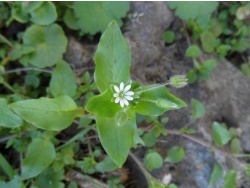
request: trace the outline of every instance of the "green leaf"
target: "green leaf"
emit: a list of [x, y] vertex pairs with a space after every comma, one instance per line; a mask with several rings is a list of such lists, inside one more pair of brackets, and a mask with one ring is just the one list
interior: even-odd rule
[[20, 177], [16, 176], [15, 175], [14, 179], [13, 179], [10, 181], [6, 183], [1, 181], [0, 182], [0, 187], [3, 188], [24, 188], [22, 183], [20, 179]]
[[250, 181], [250, 165], [247, 165], [245, 169], [245, 172], [247, 176], [248, 180], [249, 183]]
[[165, 31], [162, 36], [162, 37], [166, 43], [170, 44], [174, 41], [175, 37], [175, 35], [173, 31]]
[[105, 158], [105, 159], [96, 165], [96, 170], [102, 173], [106, 172], [113, 171], [119, 167], [114, 163], [114, 161], [108, 156], [106, 157]]
[[215, 43], [216, 38], [215, 38], [214, 34], [206, 30], [206, 31], [203, 32], [200, 37], [201, 38], [202, 48], [203, 48], [205, 52], [210, 53], [212, 53], [214, 51]]
[[240, 68], [243, 73], [250, 78], [250, 65], [248, 63], [244, 63], [242, 64], [241, 64]]
[[237, 188], [236, 179], [236, 172], [232, 170], [228, 172], [225, 178], [225, 182], [223, 186], [223, 188]]
[[181, 107], [186, 107], [186, 104], [181, 100], [170, 94], [167, 89], [163, 86], [155, 85], [157, 86], [153, 85], [152, 86], [144, 87], [143, 88], [137, 104], [134, 109], [138, 113], [144, 115], [149, 115], [156, 116], [160, 115], [169, 110], [173, 110], [183, 108]]
[[57, 17], [57, 15], [56, 8], [52, 2], [48, 1], [43, 1], [41, 5], [30, 13], [31, 15], [31, 21], [35, 23], [35, 24], [42, 25], [47, 25], [51, 24], [56, 21]]
[[37, 1], [35, 2], [22, 2], [22, 8], [24, 12], [30, 13], [35, 10], [41, 6], [43, 2], [41, 1]]
[[195, 45], [191, 45], [191, 47], [190, 45], [186, 51], [186, 56], [192, 58], [200, 56], [200, 52], [201, 54], [199, 47]]
[[29, 74], [25, 76], [25, 84], [28, 86], [32, 86], [36, 88], [39, 86], [40, 82], [40, 80], [36, 75], [32, 74]]
[[[8, 175], [11, 180], [14, 176], [15, 174], [15, 173], [14, 169], [12, 167], [3, 155], [0, 153], [0, 167], [2, 170], [4, 172]], [[0, 187], [2, 187], [1, 185]]]
[[67, 9], [64, 15], [63, 20], [66, 25], [71, 29], [73, 30], [77, 30], [80, 29], [78, 25], [77, 24], [77, 20], [74, 15], [74, 13], [72, 9]]
[[77, 86], [76, 83], [76, 79], [74, 74], [70, 66], [65, 61], [61, 60], [57, 63], [57, 65], [54, 71], [53, 71], [51, 79], [49, 88], [54, 97], [61, 95], [67, 95], [71, 97], [73, 97], [76, 93]]
[[155, 134], [153, 133], [155, 132], [149, 132], [145, 134], [144, 133], [143, 139], [143, 143], [144, 141], [145, 146], [150, 147], [154, 146], [157, 140], [157, 138]]
[[64, 171], [63, 170], [55, 171], [52, 167], [48, 168], [44, 171], [36, 178], [35, 185], [39, 188], [64, 188], [65, 186], [63, 182], [60, 182], [65, 179], [64, 175]]
[[200, 66], [198, 70], [199, 76], [201, 79], [206, 80], [208, 79], [211, 72], [213, 71], [217, 64], [215, 60], [208, 60], [206, 61]]
[[[218, 6], [218, 2], [206, 2], [202, 1], [198, 2], [190, 2], [192, 1], [187, 2], [181, 1], [177, 2], [171, 1], [172, 2], [167, 2], [167, 5], [172, 9], [176, 9], [175, 11], [175, 15], [186, 21], [189, 19], [200, 19], [201, 17], [204, 18], [209, 18], [211, 13], [216, 10], [217, 6]], [[202, 19], [207, 21], [202, 24], [206, 24], [208, 20], [208, 19]]]
[[218, 123], [216, 122], [214, 122], [212, 128], [212, 133], [214, 141], [217, 146], [221, 146], [227, 144], [231, 139], [231, 135], [226, 128], [225, 128]]
[[200, 117], [204, 116], [205, 112], [205, 108], [203, 104], [199, 101], [195, 99], [192, 98], [191, 100], [192, 108], [193, 108], [192, 117], [194, 119], [200, 118]]
[[239, 139], [238, 138], [234, 138], [231, 142], [230, 146], [231, 150], [231, 152], [235, 154], [239, 154], [241, 150], [241, 143]]
[[79, 117], [84, 114], [84, 110], [81, 108], [77, 108], [75, 103], [69, 96], [64, 95], [51, 99], [45, 98], [25, 100], [26, 101], [20, 101], [10, 104], [9, 107], [13, 110], [25, 120], [35, 126], [42, 129], [49, 130], [59, 131], [64, 129], [70, 125], [75, 117]]
[[29, 145], [27, 154], [23, 161], [21, 172], [21, 179], [28, 179], [36, 176], [42, 172], [44, 170], [52, 163], [56, 156], [54, 145], [48, 140], [50, 139], [45, 139], [35, 138]]
[[107, 26], [112, 20], [116, 20], [116, 21], [120, 27], [122, 24], [122, 22], [121, 18], [125, 17], [127, 12], [129, 9], [129, 2], [106, 2], [102, 1], [104, 2], [74, 2], [74, 10], [76, 18], [78, 18], [78, 25], [84, 33], [88, 33], [92, 35], [96, 34], [98, 32], [103, 32]]
[[115, 21], [112, 21], [106, 30], [103, 34], [101, 38], [94, 58], [95, 60], [96, 67], [94, 75], [96, 84], [100, 92], [104, 92], [111, 84], [115, 82], [120, 84], [123, 81], [126, 85], [130, 80], [130, 70], [131, 58], [130, 51], [128, 45], [121, 32], [119, 27]]
[[110, 86], [106, 91], [99, 95], [95, 96], [88, 100], [87, 105], [86, 103], [85, 109], [89, 112], [96, 114], [101, 117], [105, 117], [110, 118], [114, 117], [117, 113], [118, 112], [122, 109], [119, 104], [117, 104], [114, 102], [112, 102], [113, 95], [114, 93]]
[[148, 169], [151, 171], [151, 170], [161, 168], [163, 164], [163, 160], [161, 156], [161, 154], [160, 156], [157, 152], [154, 152], [147, 154], [145, 158], [145, 162]]
[[55, 24], [53, 24], [49, 26], [44, 26], [33, 25], [26, 30], [23, 36], [23, 41], [25, 45], [33, 46], [35, 50], [36, 51], [32, 53], [25, 56], [23, 57], [28, 58], [29, 62], [37, 67], [42, 68], [50, 66], [52, 66], [58, 62], [62, 57], [63, 53], [66, 51], [67, 43], [67, 39], [62, 29], [59, 25]]
[[219, 164], [215, 163], [213, 169], [210, 179], [209, 184], [209, 186], [207, 187], [211, 188], [222, 178], [223, 174], [223, 170], [221, 166]]
[[122, 124], [118, 125], [118, 120], [119, 122], [118, 115], [116, 117], [112, 118], [105, 118], [97, 116], [96, 123], [97, 121], [97, 127], [98, 133], [101, 143], [105, 150], [114, 162], [120, 167], [123, 165], [126, 160], [130, 150], [134, 143], [134, 136], [136, 132], [136, 124], [135, 115], [133, 115]]
[[0, 98], [0, 128], [1, 126], [5, 127], [12, 128], [21, 126], [23, 123], [22, 119], [17, 115], [12, 112], [8, 107], [7, 104], [7, 100], [2, 98]]
[[167, 158], [164, 160], [167, 162], [177, 163], [181, 161], [184, 157], [185, 156], [185, 152], [182, 147], [177, 146], [173, 146], [168, 152], [167, 154]]
[[188, 81], [189, 83], [193, 83], [197, 80], [198, 74], [197, 76], [196, 70], [190, 70], [187, 75]]

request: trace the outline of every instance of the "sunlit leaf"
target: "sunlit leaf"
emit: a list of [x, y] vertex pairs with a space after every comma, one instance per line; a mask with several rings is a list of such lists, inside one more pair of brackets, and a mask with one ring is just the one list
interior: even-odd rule
[[[145, 115], [160, 115], [169, 110], [174, 110], [186, 107], [186, 104], [181, 100], [174, 96], [169, 93], [167, 89], [163, 86], [151, 86], [147, 87], [144, 87], [139, 98], [139, 101], [135, 107], [135, 111], [140, 114]], [[154, 89], [152, 88], [155, 87]]]
[[95, 77], [95, 82], [98, 88], [103, 93], [111, 84], [115, 82], [120, 84], [123, 81], [126, 85], [130, 80], [130, 70], [131, 58], [130, 51], [128, 45], [121, 32], [119, 27], [115, 21], [112, 21], [109, 25], [104, 33], [101, 38], [95, 55], [95, 61], [96, 67], [94, 75]]
[[203, 104], [199, 101], [195, 99], [192, 98], [191, 102], [193, 110], [192, 114], [192, 118], [195, 119], [202, 117], [205, 113], [205, 108]]
[[111, 118], [109, 118], [97, 117], [97, 128], [99, 137], [101, 141], [101, 143], [105, 150], [115, 163], [120, 167], [123, 165], [129, 153], [130, 148], [133, 146], [134, 142], [134, 137], [136, 130], [136, 124], [134, 115], [129, 119], [128, 119], [122, 124], [119, 125], [117, 121], [118, 121], [117, 117]]
[[228, 131], [228, 130], [218, 123], [216, 122], [214, 122], [212, 128], [212, 133], [214, 141], [217, 146], [221, 146], [227, 144], [231, 139], [231, 135]]
[[122, 25], [122, 21], [121, 18], [125, 17], [127, 12], [129, 9], [129, 2], [111, 2], [105, 1], [101, 2], [95, 1], [97, 2], [82, 2], [78, 1], [80, 2], [74, 2], [74, 9], [75, 15], [78, 20], [78, 25], [84, 33], [89, 33], [93, 35], [94, 34], [98, 32], [103, 32], [106, 28], [110, 21], [115, 20], [118, 24], [120, 27]]
[[233, 170], [232, 170], [228, 172], [225, 178], [225, 182], [224, 183], [223, 188], [237, 188], [236, 177], [236, 172]]
[[36, 99], [32, 99], [21, 101], [16, 102], [9, 105], [9, 107], [13, 110], [25, 120], [35, 126], [42, 129], [49, 130], [59, 131], [64, 129], [70, 125], [75, 117], [81, 117], [84, 113], [83, 108], [78, 108], [73, 100], [69, 96], [63, 95], [52, 99], [44, 98]]
[[61, 59], [63, 54], [66, 50], [67, 44], [67, 39], [62, 29], [59, 25], [55, 24], [53, 24], [49, 26], [43, 26], [33, 25], [26, 30], [23, 36], [23, 41], [25, 45], [33, 46], [32, 47], [36, 50], [33, 52], [25, 56], [23, 56], [27, 58], [28, 62], [40, 68], [51, 66], [55, 64]]
[[222, 178], [223, 174], [223, 170], [221, 166], [219, 164], [215, 163], [213, 169], [210, 179], [209, 184], [209, 186], [207, 187], [211, 188]]
[[67, 95], [71, 97], [72, 97], [75, 95], [77, 87], [76, 83], [76, 79], [74, 74], [72, 70], [69, 65], [65, 61], [61, 60], [57, 63], [57, 65], [54, 71], [53, 71], [51, 79], [49, 88], [54, 97], [61, 95]]
[[5, 127], [12, 128], [20, 126], [24, 123], [23, 122], [21, 118], [10, 110], [7, 105], [7, 100], [2, 98], [0, 98], [0, 128], [1, 126]]

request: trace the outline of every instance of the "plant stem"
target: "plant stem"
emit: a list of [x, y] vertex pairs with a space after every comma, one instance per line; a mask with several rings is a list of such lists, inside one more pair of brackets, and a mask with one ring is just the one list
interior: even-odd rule
[[190, 140], [199, 144], [208, 148], [210, 148], [214, 151], [216, 151], [229, 158], [233, 160], [236, 164], [241, 164], [239, 165], [244, 168], [248, 165], [246, 163], [240, 160], [234, 156], [234, 155], [227, 152], [209, 143], [205, 141], [190, 135], [183, 133], [179, 132], [181, 131], [175, 130], [167, 130], [168, 135], [169, 134], [181, 136], [186, 138]]
[[34, 67], [26, 67], [28, 68], [23, 68], [12, 70], [10, 70], [0, 73], [0, 75], [4, 75], [12, 73], [16, 73], [24, 71], [28, 71], [33, 70], [43, 72], [51, 73], [54, 71], [47, 69], [42, 69]]
[[15, 48], [9, 40], [0, 33], [0, 39], [1, 39], [12, 48]]

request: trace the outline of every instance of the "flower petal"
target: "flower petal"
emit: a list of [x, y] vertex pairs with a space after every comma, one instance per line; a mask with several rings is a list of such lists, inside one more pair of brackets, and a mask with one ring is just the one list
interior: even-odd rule
[[127, 90], [128, 92], [131, 87], [131, 85], [127, 85], [124, 90], [124, 91], [126, 94]]
[[120, 84], [120, 91], [123, 91], [124, 87], [124, 83], [122, 81]]
[[125, 96], [130, 96], [134, 95], [134, 92], [130, 91], [129, 91], [125, 93]]
[[123, 99], [124, 104], [128, 106], [129, 104], [127, 100], [125, 99]]
[[124, 106], [124, 102], [122, 98], [120, 101], [121, 108], [122, 107]]
[[124, 96], [125, 99], [128, 100], [132, 101], [134, 99], [130, 96]]
[[120, 95], [118, 93], [114, 93], [113, 96], [114, 97], [116, 98]]
[[116, 92], [116, 93], [120, 93], [120, 89], [116, 86], [114, 86], [114, 88]]
[[115, 103], [118, 103], [121, 99], [118, 97], [115, 99]]

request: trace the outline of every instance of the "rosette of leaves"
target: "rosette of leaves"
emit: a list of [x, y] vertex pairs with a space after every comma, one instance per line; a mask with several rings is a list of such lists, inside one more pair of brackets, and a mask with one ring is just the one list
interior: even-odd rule
[[[129, 153], [130, 148], [136, 144], [136, 139], [138, 136], [136, 132], [136, 113], [144, 115], [151, 115], [158, 116], [169, 110], [177, 109], [187, 106], [184, 102], [169, 93], [166, 87], [158, 85], [144, 86], [139, 83], [131, 81], [130, 76], [131, 55], [128, 45], [121, 32], [118, 24], [114, 21], [112, 21], [102, 36], [99, 43], [95, 56], [95, 61], [96, 67], [94, 75], [95, 82], [101, 94], [93, 97], [88, 101], [85, 107], [86, 110], [96, 115], [97, 130], [102, 144], [105, 150], [116, 164], [121, 167], [125, 161]], [[126, 84], [131, 84], [131, 91], [135, 92], [134, 99], [129, 105], [123, 108], [118, 104], [112, 101], [114, 100], [113, 96], [115, 92], [114, 85], [120, 85], [121, 81]]]
[[42, 1], [30, 2], [26, 1], [28, 2], [15, 2], [13, 3], [11, 8], [12, 12], [11, 17], [19, 22], [24, 23], [31, 21], [36, 24], [41, 25], [48, 25], [54, 23], [57, 18], [57, 13], [55, 5], [52, 2], [48, 1]]
[[[122, 18], [125, 17], [129, 9], [129, 2], [112, 2], [104, 1], [102, 2], [74, 2], [73, 4], [74, 16], [69, 12], [67, 12], [66, 22], [66, 23], [70, 23], [67, 20], [67, 19], [74, 20], [74, 17], [76, 18], [77, 22], [77, 24], [83, 33], [88, 33], [92, 35], [93, 35], [99, 32], [103, 32], [104, 31], [111, 20], [116, 20], [116, 21], [120, 27], [122, 24]], [[69, 26], [74, 28], [77, 26], [73, 26], [71, 25]]]
[[23, 41], [24, 45], [32, 47], [35, 50], [28, 54], [23, 56], [20, 61], [25, 65], [29, 63], [37, 67], [42, 68], [51, 66], [55, 65], [58, 61], [62, 59], [62, 54], [66, 51], [67, 43], [67, 39], [62, 29], [59, 25], [55, 24], [51, 24], [53, 25], [45, 26], [33, 25], [26, 30], [23, 36]]
[[190, 19], [196, 20], [198, 23], [203, 24], [205, 25], [209, 20], [212, 12], [215, 11], [218, 5], [218, 2], [214, 1], [214, 2], [203, 1], [197, 2], [199, 1], [193, 2], [190, 1], [188, 2], [181, 1], [177, 2], [171, 1], [173, 2], [167, 2], [167, 4], [171, 9], [175, 9], [175, 15], [182, 19], [186, 21]]

